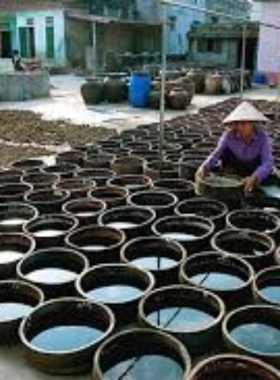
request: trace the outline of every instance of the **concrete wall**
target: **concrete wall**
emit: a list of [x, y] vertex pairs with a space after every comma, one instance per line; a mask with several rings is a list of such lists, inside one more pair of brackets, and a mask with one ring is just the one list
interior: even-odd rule
[[13, 102], [29, 100], [49, 97], [50, 89], [50, 79], [48, 73], [41, 71], [42, 72], [24, 73], [18, 73], [0, 74], [0, 101], [8, 101]]
[[[53, 63], [57, 66], [63, 66], [67, 64], [66, 58], [65, 43], [65, 23], [64, 14], [63, 10], [46, 10], [42, 11], [22, 11], [17, 13], [17, 29], [21, 27], [27, 26], [27, 19], [34, 19], [35, 39], [36, 58], [44, 60], [46, 59], [46, 17], [54, 17], [54, 33], [55, 39], [54, 43], [55, 57]], [[19, 35], [17, 34], [18, 47], [19, 45]]]
[[238, 40], [225, 40], [227, 39], [221, 41], [222, 44], [221, 49], [221, 53], [217, 53], [203, 52], [198, 51], [198, 40], [192, 41], [191, 50], [191, 59], [196, 62], [200, 63], [205, 66], [214, 67], [221, 67], [234, 68], [238, 67]]
[[86, 67], [86, 55], [87, 47], [92, 45], [91, 30], [90, 25], [92, 24], [82, 21], [75, 20], [68, 18], [66, 20], [66, 43], [67, 59], [72, 67]]

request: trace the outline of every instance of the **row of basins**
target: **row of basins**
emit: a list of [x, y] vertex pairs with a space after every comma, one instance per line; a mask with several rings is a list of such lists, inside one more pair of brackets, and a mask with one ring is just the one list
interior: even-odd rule
[[[160, 177], [158, 157], [158, 125], [151, 125], [124, 132], [96, 145], [78, 146], [69, 151], [58, 154], [51, 164], [39, 159], [30, 159], [12, 163], [9, 169], [1, 170], [0, 205], [0, 299], [0, 336], [2, 344], [21, 343], [26, 359], [36, 368], [54, 374], [70, 374], [92, 370], [93, 379], [173, 380], [186, 379], [279, 379], [280, 351], [280, 254], [278, 247], [280, 228], [279, 200], [262, 196], [246, 198], [233, 210], [231, 204], [195, 195], [194, 174], [198, 164], [214, 146], [220, 130], [202, 122], [210, 111], [204, 114], [177, 119], [166, 126], [164, 153], [165, 158]], [[222, 117], [220, 113], [211, 119]]]

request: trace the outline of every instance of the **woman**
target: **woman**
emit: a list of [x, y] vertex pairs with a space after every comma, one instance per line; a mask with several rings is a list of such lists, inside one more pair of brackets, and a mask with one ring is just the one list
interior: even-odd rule
[[255, 123], [268, 122], [267, 118], [248, 102], [242, 102], [222, 123], [228, 128], [221, 137], [215, 150], [200, 167], [197, 173], [197, 178], [203, 178], [213, 169], [219, 168], [228, 173], [239, 175], [244, 179], [242, 180], [246, 192], [250, 192], [258, 185], [267, 179], [272, 173], [274, 162], [271, 143], [268, 135]]
[[22, 63], [20, 55], [18, 50], [14, 50], [12, 53], [12, 61], [14, 68], [15, 71], [25, 71], [25, 67]]

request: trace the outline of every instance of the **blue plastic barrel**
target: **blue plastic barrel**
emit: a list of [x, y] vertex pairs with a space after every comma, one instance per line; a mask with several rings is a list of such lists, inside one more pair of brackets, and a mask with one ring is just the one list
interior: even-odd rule
[[152, 83], [151, 77], [149, 73], [141, 72], [136, 72], [132, 74], [130, 82], [129, 91], [129, 101], [132, 106], [138, 108], [143, 108], [147, 106], [149, 98], [149, 94], [151, 89], [151, 81]]
[[253, 83], [258, 84], [265, 84], [266, 82], [266, 78], [265, 74], [264, 74], [260, 72], [255, 72], [253, 78]]

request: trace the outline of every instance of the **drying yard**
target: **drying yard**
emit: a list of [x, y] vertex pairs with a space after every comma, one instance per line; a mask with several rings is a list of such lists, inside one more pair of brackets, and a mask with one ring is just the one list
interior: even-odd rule
[[[163, 166], [158, 162], [159, 116], [157, 111], [134, 110], [125, 105], [84, 106], [78, 92], [80, 81], [71, 76], [53, 78], [52, 98], [45, 100], [0, 105], [0, 276], [9, 282], [0, 284], [0, 379], [33, 380], [63, 380], [67, 374], [69, 380], [171, 380], [232, 379], [280, 380], [280, 331], [279, 327], [280, 257], [280, 194], [277, 181], [280, 158], [280, 138], [276, 90], [264, 88], [251, 89], [245, 94], [250, 102], [272, 120], [266, 128], [273, 142], [276, 184], [250, 196], [232, 199], [228, 195], [235, 181], [223, 182], [227, 196], [223, 199], [206, 199], [197, 195], [194, 183], [196, 170], [215, 147], [222, 131], [221, 122], [240, 102], [239, 98], [197, 96], [186, 112], [169, 111], [166, 116]], [[20, 341], [18, 335], [19, 316], [15, 324], [8, 321], [12, 303], [24, 307], [26, 317], [20, 328]], [[218, 359], [214, 356], [226, 352], [232, 355]], [[202, 362], [212, 354], [212, 362]], [[17, 277], [24, 283], [13, 283]], [[8, 305], [2, 316], [1, 307]], [[1, 320], [7, 317], [6, 326]]]

